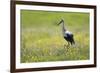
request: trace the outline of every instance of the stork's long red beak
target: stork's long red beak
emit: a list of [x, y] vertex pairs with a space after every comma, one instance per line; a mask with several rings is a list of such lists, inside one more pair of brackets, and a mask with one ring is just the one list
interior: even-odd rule
[[59, 25], [63, 22], [64, 22], [63, 18], [58, 24]]

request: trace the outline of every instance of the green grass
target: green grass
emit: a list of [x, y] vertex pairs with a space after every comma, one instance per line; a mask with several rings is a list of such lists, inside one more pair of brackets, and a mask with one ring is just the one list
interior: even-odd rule
[[[21, 11], [21, 61], [22, 63], [39, 62], [56, 61], [60, 61], [77, 60], [85, 60], [89, 59], [89, 26], [89, 13], [85, 13], [67, 12], [56, 12], [40, 11], [22, 10]], [[71, 48], [64, 48], [65, 43], [67, 46], [67, 42], [64, 39], [62, 35], [61, 26], [57, 26], [57, 24], [60, 20], [62, 17], [65, 21], [65, 25], [68, 30], [72, 32], [73, 32], [75, 41], [75, 45], [69, 47]]]

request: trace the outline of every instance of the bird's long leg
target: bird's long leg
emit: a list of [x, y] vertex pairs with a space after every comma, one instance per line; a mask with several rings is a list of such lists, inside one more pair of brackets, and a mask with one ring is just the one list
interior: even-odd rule
[[68, 52], [67, 44], [64, 44], [65, 53], [66, 52]]
[[69, 41], [67, 47], [69, 50], [70, 45]]
[[64, 48], [67, 49], [68, 48], [66, 43], [65, 45], [64, 43]]
[[70, 43], [68, 41], [68, 44], [64, 44], [64, 48], [69, 48], [70, 47]]
[[64, 44], [64, 47], [67, 51], [67, 53], [70, 47], [70, 43], [68, 41], [68, 44]]
[[68, 41], [67, 50], [67, 51], [71, 50], [69, 49], [70, 47], [70, 43]]

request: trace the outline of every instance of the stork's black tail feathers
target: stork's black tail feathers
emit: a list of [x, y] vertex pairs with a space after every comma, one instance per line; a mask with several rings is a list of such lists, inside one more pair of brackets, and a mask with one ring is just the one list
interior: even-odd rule
[[72, 37], [71, 42], [70, 40], [71, 45], [75, 44], [74, 38], [73, 34]]
[[73, 38], [72, 37], [71, 44], [71, 45], [75, 44], [75, 42]]

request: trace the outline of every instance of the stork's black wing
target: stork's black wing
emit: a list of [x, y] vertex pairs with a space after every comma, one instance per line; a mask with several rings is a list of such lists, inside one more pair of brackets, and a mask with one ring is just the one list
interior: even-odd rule
[[73, 34], [69, 34], [67, 33], [64, 37], [66, 41], [70, 42], [71, 44], [75, 44], [74, 37], [73, 39]]

